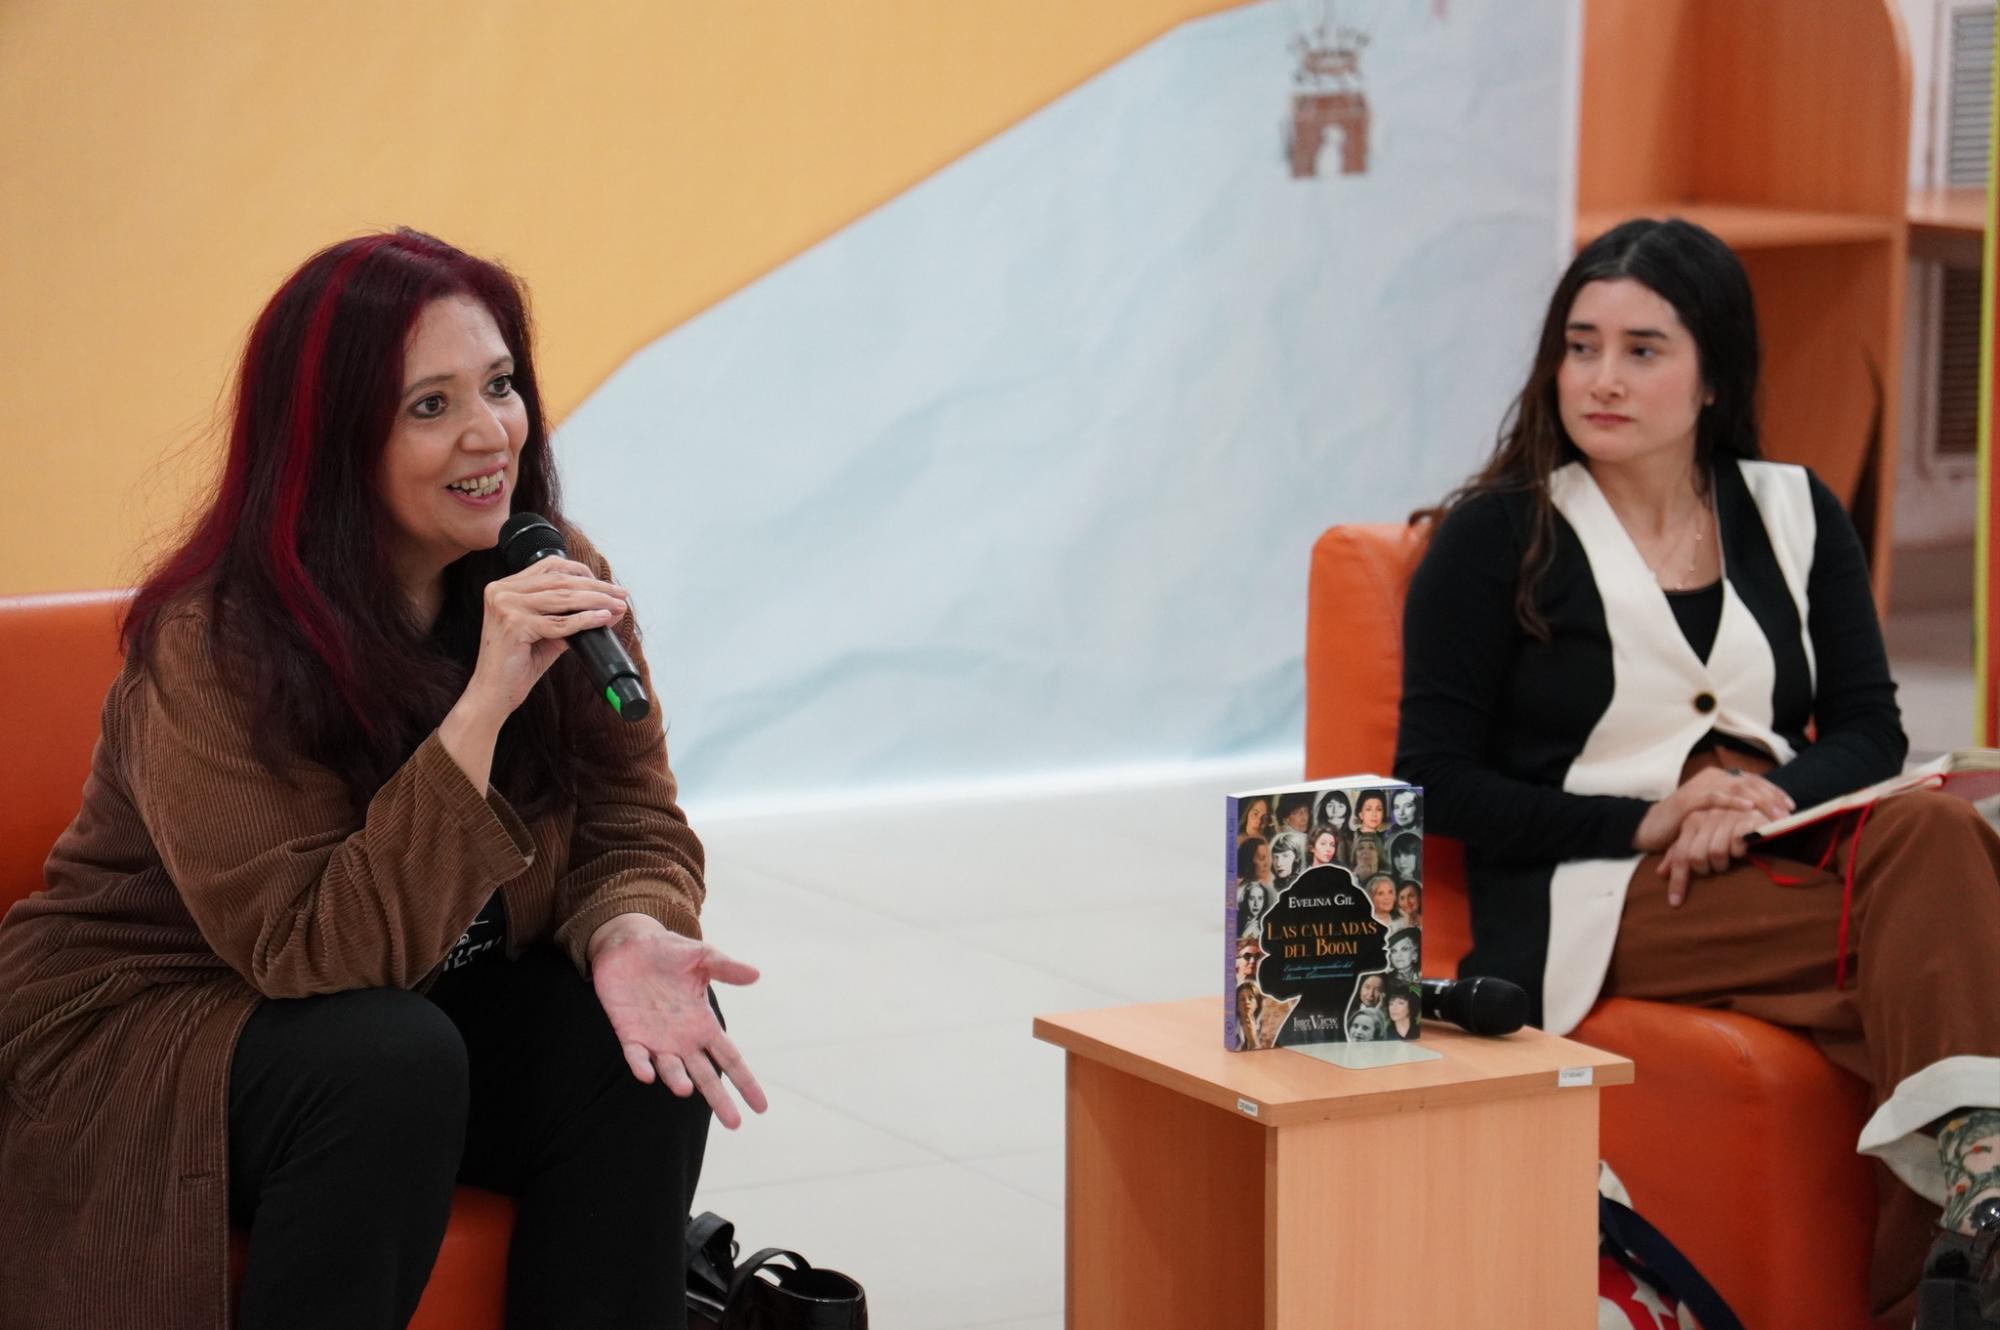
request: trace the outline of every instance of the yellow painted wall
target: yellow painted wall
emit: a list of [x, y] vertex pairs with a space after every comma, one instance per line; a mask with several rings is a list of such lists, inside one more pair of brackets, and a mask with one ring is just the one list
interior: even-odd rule
[[560, 417], [640, 346], [806, 248], [1177, 24], [1239, 0], [663, 0], [557, 5], [541, 0], [179, 0], [6, 0], [0, 11], [0, 388], [11, 538], [0, 554], [0, 594], [129, 582], [212, 477], [225, 384], [255, 313], [283, 276], [316, 247], [357, 231], [406, 222], [507, 262], [528, 280], [537, 307], [546, 391]]

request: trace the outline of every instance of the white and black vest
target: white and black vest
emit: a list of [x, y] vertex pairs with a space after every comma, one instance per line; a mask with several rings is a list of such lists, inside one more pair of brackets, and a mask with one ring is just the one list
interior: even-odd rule
[[[1859, 542], [1833, 496], [1801, 466], [1727, 460], [1716, 468], [1714, 491], [1723, 570], [1720, 618], [1706, 661], [1691, 646], [1665, 595], [1585, 466], [1572, 462], [1551, 474], [1556, 541], [1536, 599], [1550, 630], [1547, 640], [1532, 638], [1515, 623], [1511, 599], [1533, 506], [1528, 494], [1482, 494], [1446, 518], [1413, 582], [1405, 622], [1405, 702], [1396, 774], [1425, 787], [1429, 828], [1467, 843], [1475, 945], [1462, 972], [1507, 976], [1538, 997], [1539, 1023], [1556, 1034], [1573, 1029], [1596, 1000], [1610, 961], [1628, 882], [1639, 857], [1628, 848], [1644, 806], [1673, 792], [1689, 755], [1713, 732], [1762, 751], [1791, 769], [1774, 775], [1803, 806], [1894, 773], [1903, 758], [1903, 743]], [[1839, 741], [1808, 743], [1829, 665], [1840, 676]], [[1814, 594], [1839, 604], [1815, 615]], [[1814, 641], [1813, 624], [1834, 641]]]
[[[1647, 565], [1585, 466], [1572, 462], [1551, 475], [1554, 507], [1576, 533], [1602, 601], [1613, 666], [1612, 699], [1571, 764], [1562, 786], [1573, 793], [1626, 795], [1657, 802], [1676, 789], [1689, 754], [1711, 729], [1752, 741], [1782, 763], [1794, 757], [1808, 715], [1776, 715], [1777, 679], [1781, 668], [1798, 673], [1792, 691], [1811, 698], [1815, 682], [1812, 642], [1803, 628], [1807, 615], [1806, 582], [1815, 551], [1816, 521], [1805, 471], [1797, 466], [1742, 461], [1736, 465], [1768, 539], [1770, 566], [1737, 570], [1730, 565], [1752, 557], [1722, 522], [1723, 608], [1714, 644], [1705, 663], [1694, 652]], [[1595, 1002], [1610, 959], [1628, 881], [1639, 856], [1578, 860], [1556, 865], [1549, 882], [1550, 920], [1543, 979], [1545, 1029], [1561, 1034], [1575, 1027]], [[1736, 586], [1738, 572], [1781, 582], [1792, 612], [1761, 622]]]

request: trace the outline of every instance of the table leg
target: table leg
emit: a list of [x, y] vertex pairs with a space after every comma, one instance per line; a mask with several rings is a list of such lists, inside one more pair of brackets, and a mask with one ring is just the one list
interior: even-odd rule
[[1254, 1122], [1072, 1054], [1067, 1058], [1066, 1324], [1073, 1330], [1259, 1330], [1263, 1323], [1266, 1130]]

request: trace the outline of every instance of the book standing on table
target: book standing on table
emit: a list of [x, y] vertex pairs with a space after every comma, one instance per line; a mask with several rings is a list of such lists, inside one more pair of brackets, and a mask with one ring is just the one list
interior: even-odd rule
[[1290, 1045], [1414, 1040], [1421, 1034], [1422, 790], [1404, 782], [1371, 775], [1331, 779], [1226, 798], [1224, 1043], [1231, 1049], [1250, 1050]]

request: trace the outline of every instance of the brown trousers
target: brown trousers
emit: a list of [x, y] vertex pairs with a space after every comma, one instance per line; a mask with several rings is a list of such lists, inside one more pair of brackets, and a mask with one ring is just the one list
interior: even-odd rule
[[[2000, 1056], [2000, 1005], [1991, 996], [2000, 965], [2000, 839], [1968, 802], [1943, 793], [1917, 792], [1891, 797], [1872, 808], [1856, 845], [1852, 815], [1786, 838], [1723, 873], [1692, 879], [1682, 906], [1668, 906], [1659, 855], [1645, 857], [1632, 876], [1604, 994], [1731, 1010], [1809, 1033], [1833, 1062], [1870, 1082], [1879, 1105], [1906, 1076], [1953, 1055]], [[1924, 1255], [1937, 1232], [1939, 1205], [1918, 1196], [1878, 1163], [1879, 1212], [1870, 1283], [1877, 1311], [1904, 1305], [1914, 1291]], [[1850, 854], [1854, 863], [1846, 984], [1834, 985], [1844, 879]], [[1755, 770], [1766, 763], [1703, 753], [1686, 770], [1725, 763]]]

